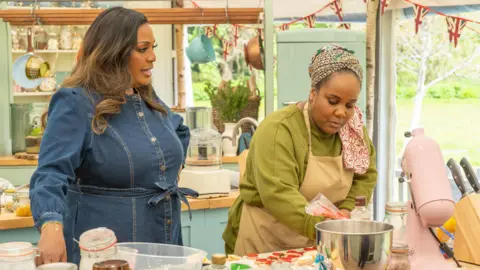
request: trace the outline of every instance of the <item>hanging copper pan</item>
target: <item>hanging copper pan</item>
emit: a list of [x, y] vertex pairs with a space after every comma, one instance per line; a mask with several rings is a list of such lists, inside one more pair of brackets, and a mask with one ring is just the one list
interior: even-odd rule
[[251, 65], [254, 68], [258, 70], [264, 70], [264, 51], [262, 37], [259, 35], [250, 39], [248, 43], [246, 44], [244, 48], [245, 58], [247, 65]]

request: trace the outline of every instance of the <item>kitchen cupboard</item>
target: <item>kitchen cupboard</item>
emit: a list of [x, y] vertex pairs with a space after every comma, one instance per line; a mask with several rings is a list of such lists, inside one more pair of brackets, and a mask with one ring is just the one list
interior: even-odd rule
[[[192, 218], [190, 221], [188, 211], [182, 211], [182, 233], [184, 245], [206, 251], [210, 255], [214, 253], [224, 253], [224, 242], [222, 238], [222, 235], [228, 220], [228, 208], [218, 208], [216, 209], [201, 209], [192, 211]], [[24, 241], [37, 244], [40, 236], [36, 228], [31, 227], [29, 228], [22, 228], [16, 229], [0, 230], [0, 243], [16, 241]]]
[[307, 100], [310, 88], [311, 90], [308, 68], [314, 54], [322, 47], [328, 44], [335, 44], [354, 51], [356, 56], [360, 61], [364, 71], [364, 78], [362, 81], [362, 89], [358, 104], [365, 116], [366, 105], [366, 84], [365, 80], [366, 72], [366, 37], [364, 32], [359, 32], [351, 30], [311, 28], [310, 28], [291, 31], [285, 31], [277, 33], [277, 67], [278, 93], [277, 108], [282, 108], [287, 105], [300, 101]]

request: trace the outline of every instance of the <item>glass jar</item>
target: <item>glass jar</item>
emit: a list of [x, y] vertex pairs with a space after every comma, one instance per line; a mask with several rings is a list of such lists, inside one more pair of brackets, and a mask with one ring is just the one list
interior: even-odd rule
[[48, 47], [48, 34], [43, 28], [39, 28], [35, 31], [33, 41], [34, 39], [34, 46], [36, 50], [46, 50]]
[[27, 48], [27, 41], [28, 43], [27, 37], [27, 33], [25, 29], [23, 28], [19, 28], [17, 29], [18, 41], [18, 50], [26, 50]]
[[130, 268], [128, 262], [127, 262], [123, 260], [108, 260], [106, 261], [98, 262], [93, 265], [92, 270], [129, 270]]
[[74, 28], [74, 31], [72, 35], [72, 49], [75, 50], [79, 50], [81, 46], [83, 38], [82, 39], [82, 34], [78, 28]]
[[57, 33], [52, 31], [48, 35], [48, 50], [58, 50], [59, 48], [58, 34]]
[[23, 242], [10, 242], [6, 243], [0, 244], [0, 264], [2, 270], [36, 270], [35, 259], [37, 253], [35, 248], [33, 247], [31, 243]]
[[389, 263], [386, 269], [389, 270], [410, 270], [410, 266], [409, 257], [410, 253], [408, 245], [402, 242], [396, 242], [398, 243], [393, 243], [391, 251]]
[[29, 191], [27, 190], [23, 190], [21, 191], [16, 191], [14, 195], [13, 196], [13, 209], [18, 217], [28, 217], [32, 216], [30, 205]]
[[60, 35], [60, 49], [64, 50], [68, 50], [72, 49], [72, 33], [69, 26], [66, 26], [65, 28], [64, 26]]
[[213, 254], [212, 257], [212, 263], [209, 268], [211, 270], [225, 270], [229, 268], [226, 265], [226, 260], [227, 262], [226, 255], [222, 254]]
[[3, 202], [2, 204], [4, 207], [6, 212], [8, 213], [12, 213], [15, 211], [14, 206], [15, 202], [14, 201], [14, 196], [16, 196], [16, 190], [14, 189], [6, 189], [8, 190], [4, 190]]
[[81, 258], [80, 265], [80, 270], [91, 270], [95, 263], [105, 261], [111, 259], [115, 259], [117, 252], [117, 246], [116, 248], [117, 239], [113, 231], [109, 229], [101, 227], [84, 232], [80, 237], [79, 242]]
[[390, 224], [394, 226], [393, 237], [393, 242], [405, 242], [405, 235], [407, 219], [407, 203], [387, 203], [386, 208], [386, 213], [384, 218], [384, 222]]
[[19, 42], [19, 37], [18, 33], [16, 29], [12, 28], [11, 34], [12, 38], [12, 50], [18, 50], [20, 49]]

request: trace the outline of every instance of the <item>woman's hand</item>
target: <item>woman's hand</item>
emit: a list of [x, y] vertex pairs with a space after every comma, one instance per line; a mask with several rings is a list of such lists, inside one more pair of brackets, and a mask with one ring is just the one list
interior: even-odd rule
[[42, 228], [41, 233], [40, 239], [38, 245], [40, 256], [36, 258], [36, 262], [37, 266], [44, 264], [59, 262], [66, 262], [67, 260], [66, 245], [63, 233], [63, 229], [61, 225], [54, 223], [49, 223]]
[[343, 215], [347, 218], [350, 219], [351, 217], [350, 211], [345, 209], [340, 209], [340, 211], [342, 214]]

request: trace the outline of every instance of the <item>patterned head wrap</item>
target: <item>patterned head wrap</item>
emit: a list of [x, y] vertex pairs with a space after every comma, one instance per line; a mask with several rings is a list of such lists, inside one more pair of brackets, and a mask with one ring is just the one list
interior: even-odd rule
[[[342, 144], [342, 157], [345, 168], [353, 171], [358, 174], [362, 174], [366, 173], [370, 165], [370, 158], [369, 149], [364, 139], [363, 124], [363, 116], [361, 110], [356, 106], [353, 117], [340, 129], [339, 134]], [[329, 45], [322, 47], [313, 57], [309, 69], [309, 74], [311, 78], [312, 89], [321, 81], [333, 73], [342, 69], [351, 69], [362, 81], [363, 75], [363, 71], [361, 66], [353, 51], [334, 45]]]
[[313, 57], [310, 65], [308, 70], [311, 80], [311, 87], [313, 88], [321, 81], [333, 73], [342, 69], [349, 69], [353, 71], [362, 81], [363, 77], [363, 72], [362, 67], [359, 61], [354, 54], [354, 51], [346, 49], [336, 45], [326, 45], [317, 51], [317, 52]]

